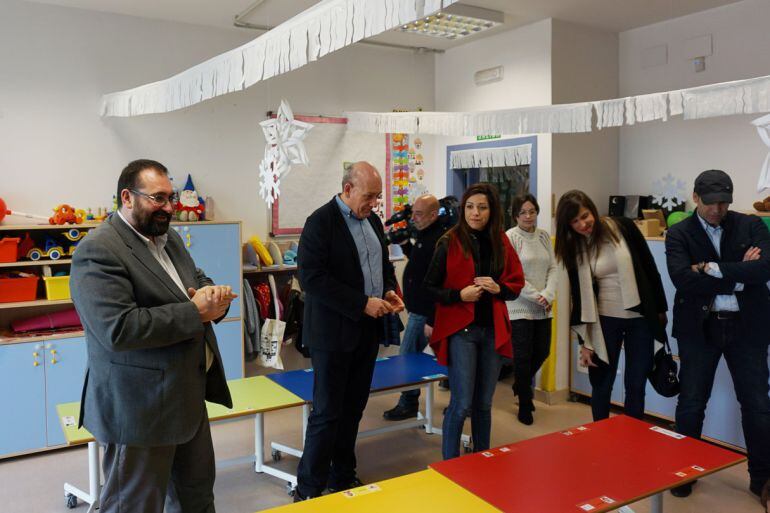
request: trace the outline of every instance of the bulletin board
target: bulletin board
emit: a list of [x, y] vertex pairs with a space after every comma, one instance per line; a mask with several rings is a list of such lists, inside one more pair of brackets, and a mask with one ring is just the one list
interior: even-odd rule
[[380, 171], [386, 181], [387, 141], [384, 135], [347, 130], [347, 119], [343, 117], [309, 116], [294, 115], [294, 119], [314, 124], [304, 141], [309, 161], [309, 165], [293, 165], [289, 174], [281, 178], [280, 195], [272, 207], [272, 218], [271, 235], [275, 236], [300, 234], [307, 217], [341, 191], [341, 182], [344, 162], [368, 161]]

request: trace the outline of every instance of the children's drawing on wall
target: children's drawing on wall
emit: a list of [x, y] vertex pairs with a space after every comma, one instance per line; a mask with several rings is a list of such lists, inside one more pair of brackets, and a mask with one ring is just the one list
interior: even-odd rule
[[407, 204], [413, 204], [418, 197], [429, 192], [425, 182], [426, 177], [424, 156], [426, 152], [423, 141], [420, 137], [407, 134], [394, 133], [387, 136], [388, 160], [388, 177], [386, 187], [389, 187], [389, 193], [385, 196], [391, 198], [386, 206], [386, 216], [390, 216], [403, 210]]

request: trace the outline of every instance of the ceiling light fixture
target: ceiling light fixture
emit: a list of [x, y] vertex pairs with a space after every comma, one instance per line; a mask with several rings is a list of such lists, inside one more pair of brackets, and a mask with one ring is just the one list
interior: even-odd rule
[[399, 30], [403, 32], [407, 32], [453, 40], [461, 38], [487, 30], [503, 23], [504, 17], [502, 12], [471, 6], [459, 4], [453, 4], [444, 10], [401, 26]]

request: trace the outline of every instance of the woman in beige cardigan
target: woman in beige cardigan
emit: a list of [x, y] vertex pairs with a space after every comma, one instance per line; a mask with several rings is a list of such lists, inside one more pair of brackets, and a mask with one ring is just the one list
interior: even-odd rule
[[557, 258], [566, 267], [570, 281], [571, 300], [570, 325], [580, 339], [580, 363], [588, 368], [592, 391], [591, 404], [594, 421], [609, 417], [610, 399], [621, 349], [625, 349], [625, 414], [641, 419], [644, 413], [644, 401], [647, 376], [653, 365], [654, 340], [666, 341], [667, 305], [660, 276], [646, 241], [632, 221], [626, 218], [600, 218], [592, 200], [582, 191], [573, 190], [564, 194], [558, 203], [556, 215], [557, 231], [555, 252]]

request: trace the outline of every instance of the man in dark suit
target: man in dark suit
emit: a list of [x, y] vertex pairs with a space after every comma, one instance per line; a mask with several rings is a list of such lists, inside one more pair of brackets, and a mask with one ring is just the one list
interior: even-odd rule
[[[729, 176], [721, 170], [709, 170], [700, 174], [695, 181], [693, 200], [697, 206], [695, 215], [671, 227], [666, 236], [667, 264], [670, 276], [677, 290], [674, 305], [673, 336], [677, 338], [681, 364], [680, 375], [681, 389], [676, 410], [676, 426], [680, 433], [696, 438], [700, 437], [707, 404], [720, 358], [724, 355], [733, 380], [737, 398], [741, 406], [743, 427], [749, 459], [750, 490], [759, 496], [766, 506], [770, 475], [770, 411], [768, 353], [767, 321], [770, 317], [770, 299], [767, 283], [770, 278], [770, 232], [759, 218], [727, 210], [732, 200], [733, 185]], [[688, 496], [692, 489], [692, 483], [672, 489], [672, 494], [678, 497]]]
[[345, 167], [342, 183], [342, 192], [307, 218], [299, 243], [298, 254], [298, 269], [300, 282], [305, 292], [304, 329], [303, 340], [310, 350], [314, 376], [313, 407], [307, 426], [303, 455], [299, 463], [295, 501], [319, 496], [326, 487], [331, 493], [362, 485], [356, 474], [355, 443], [360, 420], [367, 402], [382, 329], [381, 316], [403, 310], [403, 303], [395, 293], [396, 283], [393, 267], [390, 262], [381, 221], [373, 211], [381, 195], [382, 181], [376, 169], [366, 162], [357, 162]]
[[84, 326], [88, 353], [88, 365], [81, 401], [80, 421], [104, 447], [104, 485], [100, 499], [100, 512], [154, 512], [172, 512], [214, 512], [215, 461], [204, 399], [232, 407], [232, 403], [212, 323], [224, 317], [234, 296], [229, 286], [217, 286], [195, 265], [177, 232], [168, 229], [176, 199], [166, 168], [156, 161], [141, 160], [130, 163], [121, 173], [118, 183], [118, 211], [80, 243], [71, 266], [71, 295]]

